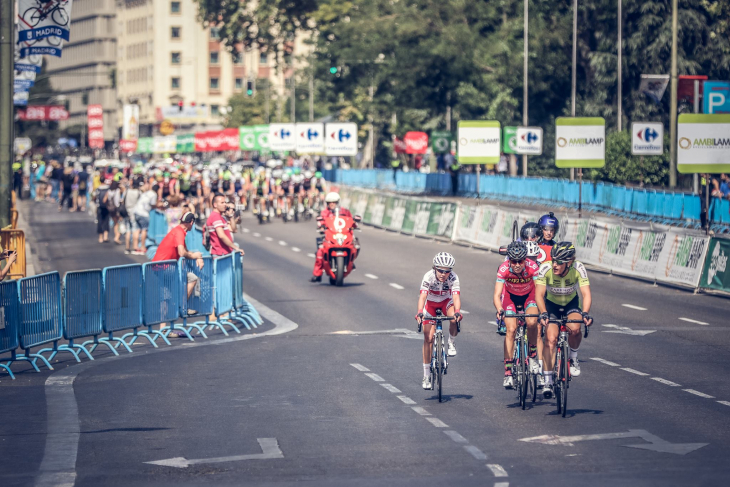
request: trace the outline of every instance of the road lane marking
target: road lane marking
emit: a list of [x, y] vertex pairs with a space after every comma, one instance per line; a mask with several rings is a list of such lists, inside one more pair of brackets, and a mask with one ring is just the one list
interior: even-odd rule
[[179, 457], [156, 461], [144, 462], [148, 464], [172, 467], [177, 468], [186, 468], [191, 465], [217, 463], [221, 463], [237, 461], [252, 460], [277, 459], [285, 458], [279, 447], [278, 442], [275, 438], [258, 438], [257, 440], [262, 450], [261, 454], [252, 454], [202, 459], [197, 459], [189, 460], [183, 457]]
[[302, 250], [297, 247], [292, 247], [291, 250], [295, 252], [299, 252]]
[[473, 445], [466, 445], [465, 444], [464, 449], [472, 455], [475, 459], [480, 460], [486, 460], [488, 456], [484, 454], [480, 449]]
[[487, 322], [491, 324], [494, 326], [497, 326], [497, 322], [493, 320]]
[[461, 309], [460, 312], [464, 315], [470, 314], [471, 313], [463, 309]]
[[630, 304], [622, 304], [622, 306], [628, 308], [641, 311], [645, 311], [648, 309], [646, 308], [645, 308]]
[[495, 477], [508, 477], [508, 475], [504, 468], [500, 465], [496, 464], [487, 464], [486, 466], [490, 469]]
[[417, 403], [410, 398], [406, 396], [401, 396], [403, 395], [396, 397], [404, 403], [408, 405], [416, 404]]
[[692, 319], [683, 317], [679, 317], [679, 320], [683, 320], [683, 321], [697, 324], [705, 326], [706, 326], [710, 325], [708, 323]]
[[593, 357], [592, 356], [591, 360], [597, 361], [609, 366], [618, 367], [621, 365], [601, 358]]
[[730, 406], [730, 401], [724, 401], [718, 400], [717, 402], [724, 405], [729, 406]]
[[247, 228], [243, 228], [243, 232], [245, 233], [249, 233], [250, 231], [251, 230]]
[[379, 384], [387, 390], [392, 393], [401, 393], [402, 391], [390, 384], [386, 384]]
[[269, 237], [265, 237], [265, 240], [270, 242], [273, 241], [273, 238]]
[[390, 283], [389, 285], [394, 288], [399, 290], [403, 290], [404, 288], [404, 287], [398, 284], [394, 283]]
[[684, 391], [700, 397], [706, 398], [710, 399], [715, 397], [693, 389], [684, 389]]
[[661, 378], [657, 377], [652, 377], [652, 380], [654, 380], [663, 384], [668, 385], [674, 387], [680, 386], [680, 384]]
[[281, 240], [277, 243], [279, 243], [279, 245], [283, 246], [287, 246], [287, 243], [285, 241]]
[[449, 427], [445, 423], [438, 419], [433, 417], [427, 417], [426, 420], [428, 421], [434, 426], [438, 428], [445, 428]]
[[457, 432], [453, 430], [448, 430], [443, 432], [456, 443], [467, 444], [468, 440]]
[[431, 414], [422, 407], [418, 406], [412, 407], [412, 409], [420, 415], [425, 416], [430, 416]]
[[309, 253], [306, 255], [311, 258], [315, 258], [316, 257], [315, 254]]
[[384, 382], [384, 379], [378, 375], [374, 373], [366, 373], [365, 375], [369, 377], [373, 380], [377, 382]]
[[368, 372], [371, 370], [366, 367], [358, 363], [351, 363], [353, 364], [349, 364], [358, 370], [364, 372]]
[[253, 233], [252, 235], [255, 237], [261, 237], [261, 234], [257, 232]]
[[644, 336], [656, 332], [656, 330], [634, 330], [628, 327], [611, 324], [603, 324], [602, 326], [609, 328], [613, 328], [613, 330], [601, 330], [605, 333], [611, 333], [631, 335], [638, 336]]
[[365, 274], [365, 277], [372, 279], [378, 279], [378, 277], [372, 274]]
[[509, 482], [496, 482], [493, 487], [509, 487]]
[[630, 368], [626, 367], [624, 368], [622, 368], [620, 369], [640, 376], [648, 376], [649, 374]]

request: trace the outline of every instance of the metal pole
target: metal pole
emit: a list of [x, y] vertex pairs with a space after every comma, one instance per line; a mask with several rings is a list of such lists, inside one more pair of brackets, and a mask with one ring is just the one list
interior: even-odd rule
[[[572, 80], [571, 103], [571, 116], [576, 117], [576, 81], [577, 59], [577, 0], [573, 0], [573, 37], [572, 60]], [[570, 180], [575, 181], [575, 168], [570, 168]]]
[[314, 77], [312, 73], [310, 77], [309, 84], [309, 121], [314, 123]]
[[290, 79], [291, 85], [291, 118], [290, 122], [295, 124], [296, 120], [296, 105], [295, 107], [296, 99], [296, 95], [295, 84], [296, 84], [295, 77], [295, 73], [293, 72]]
[[476, 181], [476, 186], [477, 198], [481, 197], [480, 196], [480, 164], [477, 164], [476, 169], [477, 178]]
[[375, 79], [371, 78], [371, 82], [369, 90], [370, 104], [370, 112], [369, 116], [370, 126], [370, 135], [369, 140], [370, 144], [371, 156], [369, 163], [370, 169], [374, 169], [375, 147], [375, 141], [374, 118], [371, 111], [373, 110], [372, 106], [374, 98], [374, 80]]
[[[699, 91], [699, 80], [694, 80], [694, 113], [698, 114], [700, 110]], [[693, 194], [699, 194], [699, 177], [698, 173], [693, 173]]]
[[678, 21], [678, 0], [672, 0], [672, 36], [671, 59], [671, 95], [670, 118], [670, 156], [669, 183], [670, 187], [676, 187], [677, 181], [676, 166], [677, 148], [677, 89], [678, 85], [677, 70], [677, 43]]
[[582, 190], [583, 174], [582, 169], [581, 167], [578, 171], [579, 181], [579, 215], [578, 214], [579, 220], [582, 216]]
[[266, 79], [266, 96], [265, 105], [266, 119], [266, 123], [269, 124], [270, 122], [270, 79]]
[[0, 227], [4, 227], [11, 223], [11, 196], [13, 176], [12, 171], [14, 144], [13, 136], [14, 116], [13, 86], [14, 80], [14, 22], [15, 16], [13, 0], [0, 0]]
[[622, 0], [618, 0], [618, 131], [622, 132]]
[[[528, 30], [529, 23], [528, 20], [528, 0], [524, 0], [524, 25], [523, 36], [524, 52], [523, 56], [524, 60], [523, 71], [523, 126], [529, 126], [528, 103], [528, 39], [529, 35]], [[527, 164], [527, 155], [522, 155], [522, 169], [523, 177], [526, 177], [528, 169]]]

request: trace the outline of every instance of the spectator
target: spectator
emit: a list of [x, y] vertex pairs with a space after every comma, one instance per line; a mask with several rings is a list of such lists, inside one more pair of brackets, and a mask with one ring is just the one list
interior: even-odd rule
[[721, 197], [730, 199], [730, 177], [726, 174], [721, 174], [720, 179], [720, 183], [719, 190], [722, 196]]
[[109, 226], [110, 214], [107, 206], [108, 194], [111, 188], [105, 180], [97, 189], [95, 201], [97, 208], [97, 232], [99, 236], [99, 243], [107, 243], [109, 240]]
[[114, 225], [114, 243], [118, 245], [123, 244], [120, 240], [121, 236], [119, 225], [121, 221], [119, 213], [119, 209], [121, 202], [121, 193], [118, 178], [115, 177], [112, 181], [109, 189], [106, 194], [106, 199], [102, 202], [107, 208], [109, 215], [109, 217], [112, 221]]
[[11, 267], [17, 258], [17, 251], [3, 250], [0, 256], [0, 260], [6, 260], [6, 264], [0, 271], [0, 281], [4, 280], [7, 275], [10, 271]]
[[457, 195], [459, 188], [459, 174], [461, 167], [459, 163], [451, 155], [451, 163], [449, 167], [449, 170], [451, 174], [452, 184], [452, 194]]
[[86, 170], [82, 168], [77, 174], [76, 179], [78, 187], [77, 206], [77, 211], [85, 212], [86, 208], [88, 189], [89, 174]]
[[68, 208], [71, 210], [74, 205], [73, 196], [73, 188], [75, 177], [73, 173], [73, 168], [69, 166], [64, 169], [62, 175], [60, 182], [60, 190], [59, 194], [62, 195], [59, 199], [59, 204], [58, 211], [61, 212], [66, 202], [68, 202]]
[[132, 239], [133, 255], [144, 255], [144, 247], [146, 241], [149, 225], [150, 211], [157, 205], [157, 192], [159, 188], [156, 184], [150, 188], [150, 183], [144, 183], [141, 188], [142, 192], [133, 210], [133, 217], [135, 220], [137, 230], [133, 231]]
[[135, 244], [134, 249], [130, 248], [131, 239], [133, 232], [138, 234], [139, 230], [136, 220], [134, 217], [133, 210], [136, 206], [141, 195], [138, 183], [132, 183], [132, 187], [125, 192], [122, 205], [119, 209], [124, 211], [124, 222], [126, 227], [125, 238], [125, 254], [131, 254], [132, 250], [136, 250], [137, 246]]
[[230, 219], [233, 218], [233, 214], [226, 201], [226, 196], [219, 194], [215, 194], [212, 204], [213, 208], [209, 217], [206, 222], [206, 229], [209, 235], [210, 241], [210, 251], [212, 255], [217, 256], [226, 255], [236, 251], [244, 253], [233, 241], [230, 225], [226, 218]]
[[59, 201], [60, 197], [59, 191], [63, 174], [63, 170], [60, 165], [56, 160], [52, 160], [51, 163], [52, 168], [51, 173], [51, 191], [52, 189], [51, 198], [52, 201]]

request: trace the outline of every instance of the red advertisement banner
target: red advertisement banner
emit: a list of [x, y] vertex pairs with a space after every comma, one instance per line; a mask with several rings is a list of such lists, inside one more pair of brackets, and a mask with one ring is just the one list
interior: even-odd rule
[[411, 154], [425, 154], [428, 149], [428, 135], [424, 132], [416, 132], [412, 131], [406, 133], [404, 139], [406, 147], [406, 153]]
[[69, 118], [69, 114], [64, 106], [51, 106], [39, 105], [37, 106], [28, 106], [18, 110], [18, 116], [20, 121], [55, 121], [66, 120]]

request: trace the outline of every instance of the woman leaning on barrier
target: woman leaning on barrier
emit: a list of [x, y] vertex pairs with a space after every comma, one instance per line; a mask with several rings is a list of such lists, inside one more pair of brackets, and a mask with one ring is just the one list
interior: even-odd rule
[[0, 256], [0, 260], [5, 260], [6, 262], [5, 266], [0, 271], [0, 281], [4, 280], [7, 275], [10, 271], [11, 267], [17, 258], [17, 251], [3, 250]]

